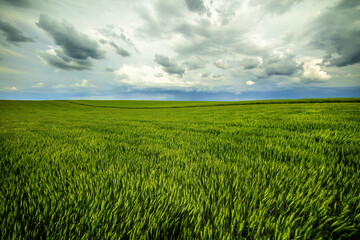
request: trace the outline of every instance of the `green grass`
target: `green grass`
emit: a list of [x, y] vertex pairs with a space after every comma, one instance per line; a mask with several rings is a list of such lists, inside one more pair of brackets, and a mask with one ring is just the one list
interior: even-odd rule
[[222, 101], [157, 101], [142, 101], [120, 100], [62, 100], [64, 102], [81, 105], [97, 107], [112, 108], [137, 109], [146, 109], [169, 108], [179, 108], [217, 106], [240, 105], [267, 104], [275, 104], [306, 103], [317, 103], [344, 102], [360, 102], [360, 98], [335, 98], [313, 99], [299, 99], [277, 100], [267, 100], [245, 101], [226, 102]]
[[360, 239], [360, 99], [313, 99], [305, 100], [255, 102], [215, 103], [222, 106], [203, 106], [204, 104], [215, 105], [211, 102], [89, 101], [0, 101], [0, 239], [211, 239]]

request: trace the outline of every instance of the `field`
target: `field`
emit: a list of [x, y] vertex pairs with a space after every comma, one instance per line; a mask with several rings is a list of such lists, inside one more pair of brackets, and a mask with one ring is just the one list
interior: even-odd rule
[[231, 102], [86, 101], [0, 101], [0, 239], [226, 239], [360, 239], [360, 99], [311, 99], [313, 100]]

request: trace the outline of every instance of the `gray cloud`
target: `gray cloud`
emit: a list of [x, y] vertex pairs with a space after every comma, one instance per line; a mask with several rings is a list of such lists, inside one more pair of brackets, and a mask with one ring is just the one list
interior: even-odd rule
[[122, 40], [127, 44], [131, 46], [136, 50], [137, 50], [135, 46], [135, 45], [132, 40], [123, 33], [119, 33], [121, 34], [115, 34], [115, 35], [117, 38]]
[[266, 12], [266, 13], [277, 14], [283, 14], [291, 9], [293, 5], [300, 3], [303, 0], [254, 0], [251, 2], [253, 5], [257, 5], [263, 7]]
[[257, 67], [260, 65], [260, 62], [258, 58], [250, 58], [248, 57], [243, 59], [239, 62], [242, 67], [247, 70], [256, 68]]
[[137, 34], [143, 38], [157, 39], [163, 35], [163, 30], [165, 30], [165, 24], [162, 29], [157, 19], [153, 16], [149, 10], [145, 8], [141, 8], [137, 11], [140, 17], [143, 21], [144, 22], [143, 26], [137, 29]]
[[138, 13], [143, 22], [143, 26], [139, 27], [137, 30], [137, 35], [143, 38], [151, 40], [164, 39], [169, 39], [176, 34], [175, 27], [186, 20], [186, 5], [184, 1], [174, 0], [158, 0], [154, 2], [153, 8], [145, 7], [137, 8]]
[[148, 9], [146, 8], [140, 8], [138, 11], [139, 14], [141, 19], [143, 20], [144, 24], [143, 26], [137, 29], [137, 34], [142, 38], [150, 39], [151, 40], [171, 38], [173, 33], [173, 19], [177, 17], [175, 16], [169, 16], [165, 17], [159, 12], [158, 11], [154, 13]]
[[290, 54], [286, 54], [283, 56], [273, 56], [265, 57], [263, 62], [262, 65], [264, 72], [266, 75], [264, 77], [272, 76], [274, 75], [278, 75], [289, 76], [294, 74], [303, 69], [303, 65], [298, 63], [294, 60], [294, 56]]
[[205, 67], [207, 63], [207, 61], [202, 58], [201, 58], [197, 56], [193, 56], [193, 57], [187, 59], [183, 64], [184, 65], [190, 70], [192, 70], [201, 69]]
[[228, 24], [233, 18], [236, 14], [236, 11], [235, 11], [239, 3], [236, 2], [238, 1], [235, 1], [226, 6], [224, 6], [221, 8], [216, 9], [216, 11], [218, 15], [221, 20], [222, 25]]
[[66, 55], [75, 59], [79, 59], [84, 60], [89, 58], [100, 59], [104, 57], [104, 52], [100, 48], [97, 42], [91, 39], [86, 35], [79, 32], [71, 25], [65, 21], [61, 22], [52, 19], [47, 16], [42, 14], [39, 18], [37, 25], [48, 33], [54, 39], [55, 43], [61, 47]]
[[15, 45], [20, 42], [33, 42], [35, 41], [31, 38], [23, 35], [23, 33], [19, 30], [17, 29], [9, 23], [8, 22], [4, 22], [0, 20], [0, 29], [4, 34], [6, 36], [6, 40], [11, 43]]
[[112, 66], [108, 66], [104, 68], [104, 72], [114, 72], [115, 70]]
[[[110, 42], [114, 42], [113, 43], [117, 42], [121, 42], [125, 44], [134, 50], [138, 53], [139, 52], [135, 45], [131, 39], [132, 38], [127, 37], [123, 31], [122, 29], [120, 33], [120, 34], [116, 32], [113, 25], [108, 25], [105, 27], [100, 29], [99, 32], [100, 33], [110, 40]], [[103, 39], [102, 39], [101, 43], [103, 44], [107, 43], [107, 41]]]
[[13, 5], [13, 6], [26, 8], [32, 6], [32, 5], [34, 1], [30, 0], [3, 0], [9, 4]]
[[169, 58], [163, 55], [159, 55], [157, 54], [155, 55], [155, 59], [154, 61], [160, 65], [163, 66], [163, 70], [169, 74], [176, 74], [180, 76], [181, 78], [184, 73], [185, 73], [185, 69], [181, 67], [176, 63], [171, 61], [170, 60]]
[[104, 39], [100, 39], [99, 42], [102, 44], [107, 44], [108, 42], [108, 41]]
[[161, 16], [163, 18], [180, 17], [184, 16], [184, 12], [183, 9], [185, 8], [185, 4], [181, 1], [177, 0], [158, 0], [154, 2], [154, 8], [157, 13], [157, 15]]
[[230, 65], [225, 61], [220, 59], [214, 62], [214, 64], [215, 66], [221, 69], [226, 69], [230, 67]]
[[185, 0], [185, 2], [189, 10], [190, 11], [194, 12], [198, 12], [198, 13], [202, 14], [206, 12], [206, 8], [203, 2], [203, 0]]
[[212, 75], [214, 79], [215, 77], [215, 79], [223, 77], [223, 75], [219, 74], [214, 74]]
[[283, 53], [280, 53], [268, 55], [266, 54], [262, 56], [262, 62], [259, 58], [251, 57], [247, 57], [243, 59], [239, 62], [240, 66], [239, 68], [235, 68], [230, 71], [230, 73], [233, 77], [240, 78], [247, 78], [270, 79], [275, 76], [284, 77], [299, 77], [303, 74], [304, 68], [303, 69], [304, 63], [299, 63], [295, 61], [295, 55], [287, 52]]
[[360, 2], [357, 0], [344, 0], [330, 8], [326, 8], [328, 9], [314, 21], [307, 34], [311, 34], [312, 38], [311, 43], [314, 47], [325, 50], [327, 54], [324, 58], [324, 62], [330, 62], [331, 65], [340, 67], [358, 63], [360, 62]]
[[[209, 8], [213, 12], [217, 13], [216, 19], [210, 18], [206, 16], [199, 18], [188, 18], [192, 15], [182, 15], [178, 13], [179, 9], [183, 12], [184, 8], [189, 7], [195, 10], [196, 3], [199, 6], [205, 5], [200, 1], [191, 1], [185, 2], [184, 6], [178, 4], [166, 5], [164, 0], [156, 2], [154, 9], [150, 8], [143, 8], [137, 9], [141, 19], [143, 20], [143, 25], [137, 28], [137, 35], [144, 39], [152, 41], [161, 40], [170, 40], [181, 35], [180, 41], [173, 42], [172, 49], [182, 58], [188, 58], [192, 56], [209, 57], [221, 58], [230, 54], [240, 54], [254, 56], [261, 56], [272, 51], [273, 46], [265, 45], [251, 39], [248, 34], [252, 26], [258, 22], [256, 16], [249, 18], [245, 15], [238, 15], [236, 10], [241, 3], [237, 0], [214, 3], [210, 3]], [[167, 15], [161, 9], [169, 9], [177, 14]], [[233, 21], [236, 17], [237, 21]]]
[[262, 55], [270, 51], [269, 46], [260, 46], [246, 37], [247, 28], [242, 28], [235, 24], [229, 24], [222, 26], [216, 26], [206, 19], [198, 21], [196, 24], [192, 23], [183, 23], [175, 28], [177, 32], [182, 34], [185, 40], [174, 46], [174, 50], [179, 54], [184, 56], [193, 55], [208, 57], [219, 56], [226, 56], [230, 54], [238, 53], [248, 55]]
[[210, 76], [212, 74], [208, 73], [202, 73], [201, 76], [202, 78], [206, 78]]
[[[167, 15], [158, 9], [160, 7], [155, 7], [155, 10], [142, 8], [137, 10], [144, 24], [137, 30], [137, 34], [143, 38], [151, 41], [158, 40], [169, 40], [181, 34], [183, 38], [171, 47], [180, 55], [187, 58], [194, 55], [203, 57], [227, 55], [229, 54], [238, 53], [253, 55], [262, 55], [264, 51], [268, 51], [267, 46], [260, 46], [246, 36], [249, 30], [249, 25], [256, 20], [246, 20], [242, 25], [237, 22], [231, 21], [236, 15], [234, 8], [240, 4], [236, 1], [229, 3], [224, 3], [220, 6], [216, 6], [215, 10], [218, 14], [218, 19], [222, 24], [213, 23], [213, 19], [206, 17], [191, 20], [185, 16], [179, 14]], [[177, 11], [187, 6], [179, 6], [173, 3], [172, 10]], [[165, 1], [159, 1], [156, 6], [163, 3]], [[165, 5], [161, 9], [166, 7], [167, 10], [170, 6]]]
[[61, 69], [66, 70], [89, 70], [92, 68], [93, 64], [89, 58], [87, 59], [78, 59], [72, 58], [66, 55], [62, 50], [63, 49], [56, 49], [52, 50], [49, 50], [44, 52], [42, 51], [39, 52], [38, 55], [45, 64], [48, 65]]
[[117, 54], [123, 57], [127, 57], [131, 55], [130, 52], [123, 48], [117, 45], [115, 42], [112, 41], [108, 43], [115, 49]]

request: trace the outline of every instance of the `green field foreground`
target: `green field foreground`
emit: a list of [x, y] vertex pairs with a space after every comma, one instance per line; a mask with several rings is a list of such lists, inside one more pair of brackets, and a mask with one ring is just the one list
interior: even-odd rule
[[0, 101], [0, 239], [360, 239], [360, 99], [314, 99], [310, 100], [300, 100], [257, 102], [181, 102], [139, 101]]

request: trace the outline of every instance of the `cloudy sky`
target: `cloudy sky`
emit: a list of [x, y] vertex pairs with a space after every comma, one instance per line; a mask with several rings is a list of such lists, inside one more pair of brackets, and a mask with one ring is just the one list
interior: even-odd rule
[[233, 100], [320, 97], [360, 97], [360, 1], [356, 0], [155, 0], [61, 0], [0, 0], [0, 99], [142, 99], [165, 100]]

